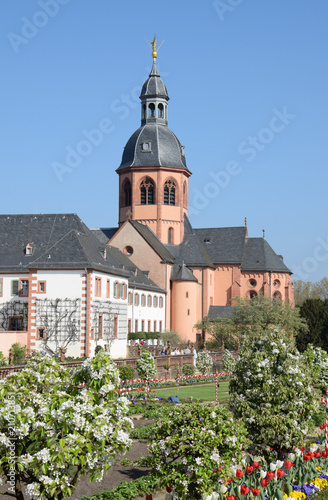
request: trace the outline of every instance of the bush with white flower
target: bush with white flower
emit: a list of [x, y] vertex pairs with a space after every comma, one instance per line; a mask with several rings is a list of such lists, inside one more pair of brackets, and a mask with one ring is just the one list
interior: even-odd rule
[[213, 361], [211, 355], [206, 351], [200, 351], [197, 356], [196, 363], [196, 367], [203, 375], [207, 373], [209, 373], [213, 366]]
[[328, 385], [328, 353], [323, 349], [309, 344], [307, 348], [303, 353], [303, 355], [312, 373], [313, 381], [314, 386], [320, 390], [322, 394], [326, 394], [326, 390]]
[[167, 412], [163, 412], [154, 427], [148, 449], [154, 474], [159, 477], [163, 486], [173, 487], [178, 494], [180, 498], [196, 499], [201, 498], [203, 493], [211, 491], [219, 478], [229, 474], [229, 468], [232, 462], [238, 464], [242, 458], [242, 448], [246, 440], [246, 429], [241, 421], [235, 421], [229, 411], [221, 406], [205, 406], [198, 404], [186, 404], [180, 406], [176, 406]]
[[231, 352], [227, 349], [225, 349], [223, 354], [222, 359], [223, 368], [226, 372], [231, 373], [233, 373], [235, 369], [236, 363], [236, 361]]
[[233, 377], [230, 382], [231, 408], [235, 416], [243, 419], [249, 433], [249, 437], [257, 446], [257, 451], [267, 454], [269, 446], [275, 455], [292, 450], [293, 446], [298, 446], [302, 443], [311, 426], [311, 415], [315, 410], [318, 396], [312, 386], [311, 374], [302, 357], [296, 348], [294, 338], [278, 328], [269, 328], [260, 333], [247, 333]]
[[[126, 400], [117, 400], [115, 395], [119, 377], [117, 368], [108, 355], [103, 351], [93, 358], [85, 360], [80, 369], [72, 373], [52, 359], [41, 359], [39, 353], [31, 359], [23, 371], [9, 376], [0, 383], [0, 472], [9, 479], [6, 488], [19, 499], [23, 500], [22, 483], [26, 485], [26, 492], [31, 499], [61, 500], [72, 495], [81, 476], [90, 474], [90, 480], [101, 480], [104, 472], [108, 470], [113, 463], [116, 455], [125, 453], [131, 445], [129, 434], [133, 423], [127, 416], [128, 405]], [[103, 398], [107, 399], [107, 404], [103, 403]]]
[[156, 373], [157, 370], [154, 358], [151, 353], [147, 350], [143, 350], [140, 357], [137, 361], [137, 369], [138, 373], [141, 378], [146, 379], [147, 373], [147, 369], [148, 371], [148, 376], [149, 378], [153, 377]]

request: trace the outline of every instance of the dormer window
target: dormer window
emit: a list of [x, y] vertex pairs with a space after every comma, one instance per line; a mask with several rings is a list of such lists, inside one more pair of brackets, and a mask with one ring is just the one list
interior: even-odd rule
[[33, 251], [33, 246], [30, 244], [28, 244], [25, 248], [25, 255], [32, 255]]
[[141, 145], [141, 150], [144, 152], [151, 152], [151, 142], [143, 142]]

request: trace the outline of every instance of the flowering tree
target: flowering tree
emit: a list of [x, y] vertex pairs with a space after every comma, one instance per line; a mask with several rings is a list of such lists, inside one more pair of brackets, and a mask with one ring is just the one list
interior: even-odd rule
[[303, 440], [309, 429], [311, 422], [311, 415], [315, 409], [316, 395], [311, 385], [311, 376], [303, 358], [297, 350], [295, 346], [294, 338], [278, 329], [268, 328], [260, 334], [249, 334], [245, 339], [233, 377], [230, 382], [231, 407], [235, 416], [242, 418], [248, 430], [250, 439], [254, 441], [259, 449], [266, 453], [268, 445], [275, 453], [291, 450], [294, 445], [302, 444]]
[[213, 365], [213, 361], [211, 355], [206, 351], [201, 351], [200, 353], [199, 351], [196, 361], [196, 367], [203, 375], [207, 373], [211, 370]]
[[148, 448], [154, 473], [159, 477], [163, 485], [172, 486], [180, 498], [197, 499], [202, 498], [202, 494], [212, 489], [220, 475], [228, 474], [231, 462], [238, 464], [242, 458], [241, 448], [246, 441], [246, 431], [244, 425], [239, 421], [234, 421], [228, 410], [220, 406], [205, 406], [197, 404], [188, 404], [176, 407], [168, 412], [164, 412], [153, 429], [150, 443]]
[[222, 361], [224, 370], [229, 373], [233, 373], [235, 369], [236, 363], [236, 361], [233, 356], [229, 350], [225, 349], [223, 354]]
[[307, 363], [311, 370], [313, 379], [314, 386], [318, 388], [325, 395], [328, 384], [328, 356], [327, 352], [323, 349], [319, 347], [314, 347], [313, 345], [309, 344], [306, 350], [303, 354]]
[[137, 359], [137, 370], [139, 375], [144, 379], [146, 378], [147, 374], [147, 369], [148, 371], [148, 375], [149, 377], [153, 377], [155, 375], [156, 371], [156, 366], [154, 358], [149, 351], [145, 350], [144, 350], [141, 355], [139, 359], [138, 361]]
[[[18, 500], [23, 500], [22, 483], [26, 484], [26, 492], [33, 499], [61, 500], [72, 495], [81, 476], [90, 473], [90, 480], [101, 480], [103, 473], [112, 465], [115, 455], [124, 453], [130, 446], [129, 432], [133, 423], [126, 417], [127, 409], [127, 400], [114, 400], [119, 378], [117, 367], [105, 352], [101, 351], [96, 357], [86, 360], [78, 370], [72, 374], [52, 359], [41, 359], [40, 353], [34, 356], [23, 371], [9, 376], [0, 383], [0, 397], [2, 401], [0, 411], [0, 472], [8, 478], [9, 491], [15, 495]], [[107, 398], [108, 404], [104, 404], [103, 398]]]

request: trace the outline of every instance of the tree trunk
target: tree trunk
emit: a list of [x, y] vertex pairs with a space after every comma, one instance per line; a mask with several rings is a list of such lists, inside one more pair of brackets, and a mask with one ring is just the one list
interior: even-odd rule
[[22, 490], [20, 479], [16, 477], [15, 482], [15, 491], [16, 499], [19, 500], [24, 500], [24, 496]]

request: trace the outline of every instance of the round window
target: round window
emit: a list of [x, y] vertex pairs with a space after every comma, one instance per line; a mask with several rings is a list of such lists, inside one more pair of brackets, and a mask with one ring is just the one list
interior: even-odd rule
[[280, 285], [280, 281], [277, 279], [276, 278], [273, 282], [273, 286], [277, 288], [279, 288]]
[[127, 256], [131, 256], [132, 255], [134, 251], [132, 247], [130, 246], [126, 246], [123, 251], [124, 251], [124, 252]]
[[253, 288], [256, 287], [257, 283], [255, 279], [250, 279], [248, 283], [249, 286]]

